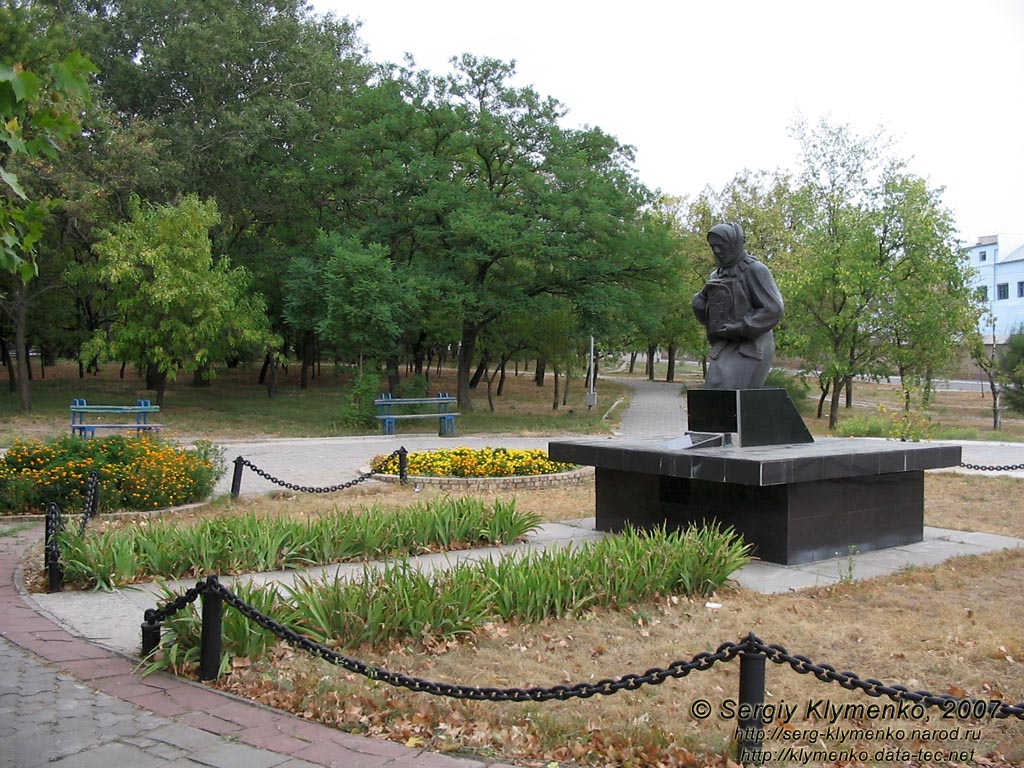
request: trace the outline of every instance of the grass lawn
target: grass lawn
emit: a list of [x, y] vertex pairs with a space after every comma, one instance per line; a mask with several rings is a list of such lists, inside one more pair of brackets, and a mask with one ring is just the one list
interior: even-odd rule
[[[707, 601], [667, 596], [616, 611], [603, 610], [532, 625], [494, 625], [460, 642], [435, 643], [428, 635], [412, 643], [360, 648], [354, 657], [417, 677], [482, 686], [548, 686], [644, 672], [739, 639], [750, 632], [814, 661], [920, 691], [1024, 702], [1024, 590], [1020, 590], [1024, 548], [911, 569], [894, 576], [768, 596], [730, 586]], [[357, 677], [282, 647], [268, 660], [240, 664], [217, 686], [340, 728], [430, 750], [467, 753], [531, 765], [574, 764], [621, 766], [724, 765], [737, 721], [719, 716], [737, 696], [739, 666], [735, 662], [658, 686], [584, 700], [525, 705], [462, 702], [405, 692]], [[798, 714], [764, 745], [772, 750], [867, 750], [869, 760], [808, 759], [805, 764], [1024, 765], [1024, 720], [943, 720], [941, 710], [927, 709], [926, 718], [842, 718], [834, 724], [806, 709], [809, 703], [825, 699], [833, 705], [887, 703], [769, 664], [767, 703], [796, 705]], [[324, 420], [339, 405], [341, 375], [324, 374], [304, 393], [292, 381], [269, 403], [251, 371], [226, 374], [205, 391], [175, 384], [161, 418], [179, 436], [338, 435]], [[1019, 513], [1024, 479], [927, 473], [925, 524], [1024, 537], [1024, 517]], [[466, 431], [586, 431], [608, 427], [599, 418], [621, 392], [603, 380], [598, 387], [602, 405], [590, 412], [578, 405], [551, 417], [551, 384], [541, 391], [526, 375], [517, 378], [495, 416], [486, 415], [486, 397], [481, 389], [477, 413], [466, 418]], [[71, 397], [123, 402], [145, 395], [137, 380], [123, 381], [109, 375], [86, 381], [58, 379], [35, 384], [37, 408], [30, 418], [17, 414], [14, 396], [3, 404], [0, 444], [32, 427], [43, 433], [65, 430]], [[289, 497], [217, 502], [217, 512], [232, 504], [313, 515], [319, 509], [372, 502], [401, 505], [415, 497], [410, 489], [358, 489], [328, 497]], [[1010, 419], [1004, 432], [988, 435], [988, 402], [977, 393], [938, 393], [932, 422], [1003, 440], [1024, 438], [1020, 419]], [[577, 488], [517, 493], [517, 506], [554, 520], [592, 515], [593, 485]], [[858, 384], [856, 412], [869, 414], [898, 401], [892, 388]], [[699, 698], [712, 704], [714, 717], [696, 720], [690, 708]], [[922, 750], [963, 750], [954, 760], [921, 758]], [[814, 434], [825, 433], [814, 418], [807, 420]], [[902, 759], [887, 750], [906, 749], [913, 757]], [[443, 381], [442, 390], [455, 389], [450, 373]], [[905, 731], [903, 737], [882, 733], [886, 727]]]
[[[340, 424], [345, 389], [351, 378], [351, 369], [327, 366], [302, 390], [298, 365], [279, 373], [277, 391], [272, 398], [258, 381], [259, 367], [219, 370], [208, 387], [194, 388], [188, 375], [168, 384], [163, 407], [154, 420], [166, 425], [162, 434], [173, 439], [291, 437], [321, 437], [367, 433], [347, 429]], [[494, 396], [495, 412], [489, 412], [485, 381], [474, 392], [474, 410], [460, 409], [457, 427], [460, 434], [489, 432], [537, 434], [606, 432], [616, 424], [622, 409], [613, 410], [608, 420], [601, 419], [614, 401], [628, 395], [628, 387], [611, 382], [600, 381], [598, 405], [590, 410], [583, 403], [586, 383], [579, 377], [571, 379], [569, 403], [553, 409], [553, 377], [549, 374], [543, 387], [536, 387], [532, 372], [522, 371], [517, 377], [510, 368], [504, 395]], [[84, 398], [90, 403], [128, 405], [139, 399], [155, 399], [155, 392], [145, 389], [143, 378], [129, 369], [122, 380], [117, 366], [108, 365], [98, 374], [79, 378], [75, 364], [63, 363], [47, 368], [43, 379], [37, 366], [32, 384], [32, 411], [27, 415], [20, 412], [17, 395], [5, 389], [0, 396], [0, 447], [9, 446], [17, 437], [44, 437], [70, 431], [69, 407], [73, 399]], [[439, 375], [433, 372], [429, 383], [431, 394], [456, 391], [455, 371], [443, 368]], [[437, 431], [436, 421], [410, 420], [402, 424], [403, 433]], [[564, 378], [560, 379], [560, 395], [564, 390]]]

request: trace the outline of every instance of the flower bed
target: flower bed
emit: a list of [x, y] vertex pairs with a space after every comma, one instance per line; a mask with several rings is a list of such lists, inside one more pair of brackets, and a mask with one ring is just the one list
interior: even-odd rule
[[[470, 448], [469, 447], [411, 452], [407, 455], [407, 471], [417, 484], [433, 486], [443, 489], [495, 490], [556, 487], [580, 482], [593, 474], [593, 468], [552, 461], [543, 449]], [[399, 469], [398, 457], [376, 456], [372, 465], [378, 469], [378, 478], [387, 481], [397, 481]]]
[[71, 511], [82, 505], [89, 476], [94, 471], [99, 479], [102, 505], [106, 509], [149, 510], [200, 501], [208, 497], [225, 467], [220, 451], [209, 443], [201, 443], [189, 450], [164, 441], [153, 435], [131, 436], [114, 435], [88, 440], [75, 436], [66, 435], [50, 441], [17, 440], [0, 460], [0, 515], [39, 513], [53, 501], [64, 510]]

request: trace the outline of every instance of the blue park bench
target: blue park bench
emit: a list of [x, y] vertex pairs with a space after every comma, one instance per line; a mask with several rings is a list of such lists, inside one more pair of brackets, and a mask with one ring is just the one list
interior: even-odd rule
[[[160, 408], [151, 404], [149, 400], [138, 400], [134, 406], [98, 405], [89, 405], [85, 399], [74, 399], [70, 407], [71, 417], [71, 430], [73, 434], [78, 434], [87, 439], [94, 437], [96, 430], [131, 430], [137, 433], [159, 431], [163, 425], [149, 421], [150, 414], [159, 412]], [[134, 416], [134, 421], [129, 421], [98, 423], [90, 423], [86, 421], [87, 417], [107, 414]]]
[[[456, 417], [461, 415], [453, 410], [457, 404], [457, 399], [445, 393], [439, 393], [437, 397], [411, 398], [394, 398], [387, 392], [373, 402], [379, 411], [375, 418], [381, 422], [383, 435], [396, 435], [396, 421], [410, 419], [438, 419], [438, 436], [455, 436]], [[436, 406], [435, 411], [424, 413], [396, 413], [394, 409], [409, 406], [423, 406], [425, 405]]]

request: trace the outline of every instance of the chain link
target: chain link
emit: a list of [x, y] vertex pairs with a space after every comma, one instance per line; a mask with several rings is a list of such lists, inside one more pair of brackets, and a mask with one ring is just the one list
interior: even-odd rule
[[1024, 720], [1024, 701], [1014, 705], [1005, 702], [992, 700], [984, 701], [973, 698], [958, 698], [948, 694], [937, 695], [926, 691], [912, 691], [901, 685], [889, 686], [878, 680], [861, 677], [851, 672], [837, 672], [834, 666], [827, 664], [815, 664], [805, 656], [789, 654], [781, 645], [768, 645], [751, 633], [746, 640], [751, 651], [763, 653], [768, 659], [777, 664], [787, 664], [795, 671], [801, 674], [812, 674], [821, 682], [834, 682], [848, 690], [858, 690], [872, 697], [886, 696], [896, 702], [907, 701], [927, 707], [934, 706], [945, 707], [962, 702], [982, 702], [988, 717], [1003, 719], [1013, 717]]
[[1024, 470], [1024, 464], [1008, 465], [999, 465], [989, 466], [966, 463], [961, 462], [960, 467], [972, 470], [1005, 472], [1010, 471], [1015, 471]]
[[79, 529], [79, 538], [83, 538], [90, 519], [98, 514], [97, 494], [99, 493], [99, 482], [97, 474], [93, 471], [89, 477], [87, 483], [86, 495]]
[[[243, 457], [238, 457], [236, 461], [252, 470], [255, 474], [272, 483], [290, 490], [302, 493], [332, 493], [350, 488], [368, 480], [382, 471], [377, 467], [371, 466], [369, 471], [352, 480], [332, 486], [323, 487], [303, 486], [284, 481], [270, 474]], [[383, 463], [400, 455], [402, 449], [398, 449], [385, 459]]]
[[729, 661], [745, 648], [744, 644], [724, 643], [713, 653], [701, 653], [689, 660], [674, 661], [667, 669], [651, 668], [641, 675], [628, 674], [618, 678], [606, 678], [593, 683], [582, 683], [549, 687], [515, 688], [480, 687], [430, 681], [395, 672], [351, 658], [320, 644], [267, 616], [243, 601], [219, 583], [214, 575], [207, 578], [207, 588], [217, 592], [227, 604], [233, 607], [255, 623], [291, 645], [335, 665], [370, 679], [417, 692], [468, 700], [506, 702], [565, 700], [576, 698], [588, 698], [595, 695], [611, 695], [621, 690], [635, 690], [645, 685], [657, 685], [671, 678], [683, 678], [691, 672], [709, 669], [720, 661]]
[[[642, 674], [627, 674], [617, 678], [605, 678], [593, 683], [524, 688], [510, 687], [480, 687], [430, 681], [392, 671], [351, 658], [329, 648], [284, 625], [245, 602], [221, 584], [215, 574], [160, 609], [148, 609], [144, 616], [148, 625], [170, 616], [197, 599], [202, 592], [210, 591], [255, 623], [291, 645], [353, 673], [411, 691], [466, 700], [504, 702], [538, 702], [611, 695], [623, 690], [636, 690], [646, 685], [658, 685], [669, 679], [680, 679], [695, 671], [707, 671], [720, 662], [729, 662], [741, 653], [761, 653], [776, 664], [787, 664], [799, 674], [813, 674], [821, 682], [835, 682], [849, 690], [859, 690], [872, 697], [887, 696], [897, 702], [907, 701], [925, 706], [942, 706], [977, 699], [961, 699], [948, 695], [935, 695], [925, 691], [912, 691], [902, 686], [886, 686], [882, 681], [862, 678], [852, 672], [839, 672], [830, 664], [816, 664], [805, 656], [789, 654], [781, 645], [768, 645], [753, 633], [737, 643], [723, 642], [714, 653], [699, 653], [689, 660], [676, 660], [664, 668], [650, 668]], [[1004, 702], [985, 701], [988, 717], [1024, 719], [1024, 701], [1014, 706]]]
[[47, 506], [45, 513], [45, 525], [46, 535], [44, 559], [45, 568], [49, 568], [51, 564], [56, 565], [60, 563], [61, 555], [59, 538], [64, 528], [64, 520], [59, 506], [54, 502], [50, 502]]

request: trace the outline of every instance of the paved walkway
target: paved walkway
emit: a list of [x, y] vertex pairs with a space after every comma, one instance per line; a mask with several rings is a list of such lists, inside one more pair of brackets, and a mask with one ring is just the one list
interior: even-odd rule
[[[28, 596], [21, 587], [20, 559], [26, 548], [41, 536], [41, 526], [7, 525], [0, 541], [0, 768], [148, 766], [203, 766], [221, 768], [303, 768], [315, 766], [476, 768], [497, 764], [409, 749], [398, 744], [349, 735], [161, 673], [142, 678], [137, 671], [137, 648], [142, 611], [154, 605], [153, 596], [146, 588], [104, 593], [69, 593]], [[240, 454], [270, 474], [297, 485], [328, 486], [355, 477], [375, 454], [387, 454], [401, 446], [414, 450], [453, 442], [430, 436], [401, 436], [225, 443], [230, 460]], [[1024, 545], [1021, 540], [928, 529], [923, 543], [859, 556], [853, 571], [861, 579], [914, 564], [936, 563], [954, 555]], [[621, 434], [631, 437], [655, 437], [681, 434], [685, 428], [684, 401], [677, 385], [637, 381], [633, 403], [623, 416]], [[848, 559], [792, 567], [753, 563], [736, 580], [750, 588], [775, 591], [833, 582], [849, 571]], [[1019, 444], [965, 444], [964, 462], [989, 465], [1024, 463], [1024, 449]], [[567, 541], [596, 537], [591, 519], [546, 527], [528, 547], [564, 546]], [[243, 475], [242, 493], [264, 492], [278, 487], [248, 470]], [[547, 438], [501, 438], [501, 444], [516, 447], [546, 447]], [[496, 444], [497, 436], [460, 437], [457, 444], [477, 447]], [[460, 553], [459, 557], [488, 556], [492, 551]], [[217, 488], [226, 494], [230, 487], [230, 475]], [[435, 556], [434, 565], [445, 565], [451, 556]], [[268, 574], [262, 578], [284, 579], [287, 574]]]

